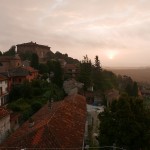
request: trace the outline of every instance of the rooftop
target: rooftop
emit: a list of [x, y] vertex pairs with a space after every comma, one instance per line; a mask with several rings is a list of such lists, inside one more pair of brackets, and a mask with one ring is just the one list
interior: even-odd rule
[[1, 148], [5, 147], [5, 148], [9, 149], [9, 147], [22, 148], [61, 148], [65, 150], [65, 148], [78, 148], [78, 150], [82, 149], [84, 134], [86, 118], [86, 102], [85, 97], [84, 97], [80, 95], [74, 95], [66, 97], [64, 100], [57, 102], [53, 103], [52, 108], [50, 109], [47, 104], [43, 107], [35, 114], [32, 117], [35, 123], [33, 127], [29, 127], [29, 123], [28, 121], [26, 122], [4, 142], [1, 146]]

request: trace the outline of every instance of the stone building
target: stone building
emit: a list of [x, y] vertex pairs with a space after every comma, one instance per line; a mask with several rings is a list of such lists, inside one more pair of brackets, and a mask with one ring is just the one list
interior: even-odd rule
[[50, 52], [50, 48], [49, 46], [41, 45], [40, 45], [35, 42], [35, 43], [31, 41], [31, 42], [20, 44], [16, 45], [17, 47], [17, 53], [20, 55], [27, 53], [32, 53], [30, 54], [35, 53], [38, 55], [39, 59], [39, 60], [41, 63], [46, 61], [48, 51], [49, 52]]

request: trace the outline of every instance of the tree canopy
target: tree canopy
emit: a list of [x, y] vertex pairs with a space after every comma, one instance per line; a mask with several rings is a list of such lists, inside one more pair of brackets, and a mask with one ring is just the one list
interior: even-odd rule
[[150, 143], [150, 114], [149, 110], [145, 109], [143, 104], [143, 100], [136, 98], [125, 96], [121, 96], [119, 100], [115, 101], [111, 104], [110, 108], [106, 108], [104, 112], [100, 113], [99, 117], [100, 119], [100, 129], [99, 140], [100, 146], [108, 145], [112, 145], [115, 143], [117, 147], [122, 147], [129, 150], [142, 150], [140, 149], [148, 150]]
[[4, 56], [15, 56], [16, 52], [16, 46], [14, 45], [12, 46], [11, 46], [9, 50], [3, 53]]

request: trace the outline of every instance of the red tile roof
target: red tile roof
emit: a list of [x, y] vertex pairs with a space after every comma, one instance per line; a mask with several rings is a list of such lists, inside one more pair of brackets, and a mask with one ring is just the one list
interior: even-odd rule
[[25, 122], [22, 126], [3, 143], [0, 148], [4, 147], [8, 149], [8, 147], [29, 148], [62, 148], [65, 150], [65, 148], [78, 148], [78, 150], [81, 150], [82, 148], [83, 141], [84, 137], [84, 133], [86, 118], [86, 102], [85, 97], [84, 97], [80, 95], [74, 95], [66, 97], [63, 101], [61, 101], [57, 102], [53, 104], [51, 109], [46, 105], [39, 110], [36, 114], [34, 114], [32, 118], [34, 119], [35, 123], [34, 127], [29, 127], [29, 121]]
[[0, 81], [4, 81], [9, 79], [5, 76], [1, 74], [0, 75]]

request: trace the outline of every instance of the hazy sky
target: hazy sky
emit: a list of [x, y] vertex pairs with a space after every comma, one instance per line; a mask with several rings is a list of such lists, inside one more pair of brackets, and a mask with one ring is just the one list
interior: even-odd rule
[[0, 0], [0, 51], [6, 51], [13, 45], [24, 43], [32, 41], [41, 44], [50, 46], [53, 52], [59, 51], [62, 53], [66, 53], [70, 56], [77, 59], [82, 60], [86, 53], [90, 59], [94, 60], [95, 55], [98, 55], [103, 66], [150, 66], [150, 0]]

